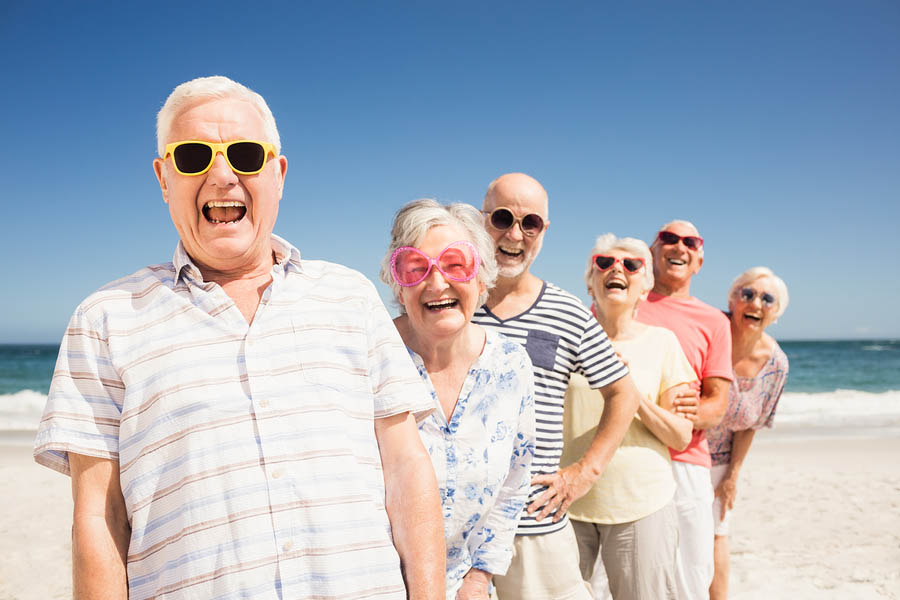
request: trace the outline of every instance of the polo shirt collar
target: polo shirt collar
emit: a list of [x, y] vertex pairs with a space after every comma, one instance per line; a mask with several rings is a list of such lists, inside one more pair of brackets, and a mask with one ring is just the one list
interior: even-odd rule
[[[284, 275], [291, 271], [302, 272], [300, 251], [278, 235], [272, 234], [271, 238], [273, 250], [275, 255], [275, 264], [272, 269], [280, 269]], [[178, 281], [182, 279], [189, 280], [203, 281], [201, 273], [184, 248], [183, 243], [179, 240], [173, 256], [173, 262], [175, 273], [175, 280]]]

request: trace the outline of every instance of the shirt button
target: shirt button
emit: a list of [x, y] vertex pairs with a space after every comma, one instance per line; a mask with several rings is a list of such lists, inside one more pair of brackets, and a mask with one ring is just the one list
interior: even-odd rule
[[272, 473], [272, 478], [274, 479], [278, 479], [282, 476], [283, 472], [282, 469], [278, 468], [280, 469], [275, 469]]
[[283, 544], [282, 549], [285, 553], [289, 551], [293, 548], [293, 543], [290, 541], [288, 541]]
[[269, 402], [267, 399], [263, 399], [259, 401], [259, 406], [262, 408], [266, 408], [269, 406]]

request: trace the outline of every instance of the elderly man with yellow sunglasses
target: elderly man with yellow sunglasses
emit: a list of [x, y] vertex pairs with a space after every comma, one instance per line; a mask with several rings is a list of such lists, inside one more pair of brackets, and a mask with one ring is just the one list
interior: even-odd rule
[[372, 284], [354, 271], [328, 262], [301, 260], [299, 251], [273, 232], [287, 168], [274, 118], [262, 96], [224, 77], [207, 77], [184, 83], [172, 92], [158, 116], [159, 157], [152, 164], [180, 239], [171, 262], [147, 267], [95, 291], [76, 309], [65, 334], [35, 447], [36, 461], [72, 476], [74, 501], [73, 560], [75, 597], [132, 598], [168, 597], [317, 598], [444, 598], [444, 541], [436, 479], [415, 423], [433, 410], [428, 393]]

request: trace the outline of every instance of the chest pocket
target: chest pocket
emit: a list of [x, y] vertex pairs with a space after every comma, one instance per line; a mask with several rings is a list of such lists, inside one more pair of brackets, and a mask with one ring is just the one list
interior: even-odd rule
[[555, 365], [556, 357], [560, 336], [550, 333], [538, 330], [530, 330], [527, 335], [525, 347], [530, 359], [534, 366], [549, 370], [553, 369]]

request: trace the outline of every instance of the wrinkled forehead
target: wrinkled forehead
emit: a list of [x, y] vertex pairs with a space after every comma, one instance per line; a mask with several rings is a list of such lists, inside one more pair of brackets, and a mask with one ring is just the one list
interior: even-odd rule
[[262, 115], [254, 105], [244, 100], [232, 98], [204, 98], [189, 104], [177, 113], [173, 119], [170, 134], [171, 141], [190, 138], [211, 141], [219, 140], [224, 141], [239, 139], [254, 139], [264, 141], [272, 141], [267, 139], [265, 122]]
[[508, 208], [518, 215], [533, 213], [540, 215], [546, 219], [548, 214], [548, 200], [546, 192], [540, 184], [523, 178], [510, 182], [504, 181], [498, 183], [484, 199], [484, 210], [491, 211], [499, 206]]
[[700, 234], [696, 227], [689, 223], [684, 221], [672, 221], [660, 227], [658, 231], [668, 231], [676, 234], [680, 236], [700, 236]]

